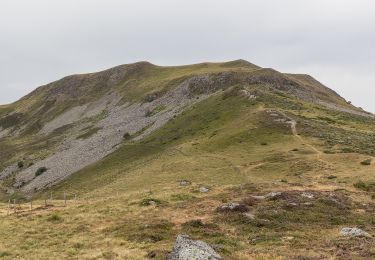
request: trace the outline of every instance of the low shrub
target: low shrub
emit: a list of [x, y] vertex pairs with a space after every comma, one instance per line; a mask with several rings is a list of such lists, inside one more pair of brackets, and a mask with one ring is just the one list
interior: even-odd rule
[[40, 169], [39, 167], [35, 173], [35, 176], [39, 176], [48, 170], [47, 169], [46, 167], [40, 167]]
[[353, 186], [358, 189], [366, 191], [375, 191], [375, 182], [366, 183], [362, 181], [359, 181], [355, 183], [354, 182]]
[[361, 164], [367, 166], [371, 165], [372, 160], [371, 159], [367, 159], [363, 161], [362, 160]]
[[17, 163], [18, 167], [19, 168], [23, 168], [24, 166], [24, 162], [22, 161], [20, 161]]
[[62, 221], [62, 217], [56, 213], [53, 213], [52, 215], [48, 217], [48, 221], [55, 222], [60, 222]]
[[143, 199], [140, 203], [141, 206], [145, 206], [158, 205], [162, 204], [162, 201], [157, 199], [149, 198], [145, 198], [147, 199]]

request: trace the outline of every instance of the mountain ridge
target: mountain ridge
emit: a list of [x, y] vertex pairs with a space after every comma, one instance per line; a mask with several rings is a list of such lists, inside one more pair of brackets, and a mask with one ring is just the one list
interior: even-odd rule
[[[15, 174], [14, 188], [30, 193], [53, 185], [82, 168], [96, 162], [114, 151], [121, 142], [124, 134], [134, 135], [142, 130], [142, 138], [161, 127], [188, 107], [209, 97], [217, 92], [240, 86], [248, 86], [255, 91], [244, 90], [245, 96], [251, 99], [263, 92], [279, 92], [301, 101], [322, 105], [329, 108], [364, 116], [369, 116], [351, 105], [343, 98], [310, 76], [306, 75], [283, 74], [273, 69], [260, 67], [243, 60], [236, 60], [222, 63], [202, 63], [190, 65], [166, 67], [159, 66], [146, 62], [140, 62], [118, 66], [95, 73], [72, 75], [42, 86], [6, 108], [13, 107], [14, 111], [0, 117], [1, 138], [25, 139], [34, 138], [47, 143], [52, 142], [45, 151], [44, 160], [42, 156], [34, 165], [26, 169], [17, 169], [15, 162], [3, 170], [0, 174], [2, 179]], [[38, 168], [47, 166], [55, 171], [41, 176], [33, 176]], [[82, 141], [79, 137], [87, 131], [94, 136]], [[80, 165], [68, 163], [75, 157], [81, 161]], [[62, 158], [66, 158], [66, 164], [59, 164]], [[27, 155], [33, 159], [33, 154]]]

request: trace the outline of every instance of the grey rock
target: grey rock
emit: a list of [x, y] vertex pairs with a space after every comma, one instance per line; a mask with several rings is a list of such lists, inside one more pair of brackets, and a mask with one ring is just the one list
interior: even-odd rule
[[249, 212], [244, 212], [246, 213], [243, 213], [244, 216], [249, 219], [254, 220], [255, 219], [255, 215], [254, 214]]
[[220, 255], [210, 246], [204, 242], [199, 240], [192, 240], [189, 236], [185, 235], [178, 235], [173, 250], [167, 257], [168, 260], [215, 260], [222, 259]]
[[210, 189], [204, 186], [203, 186], [199, 188], [199, 191], [202, 193], [206, 193], [210, 191]]
[[248, 211], [248, 207], [246, 205], [235, 202], [230, 202], [232, 203], [227, 203], [220, 206], [219, 206], [217, 210], [220, 212], [246, 212]]
[[312, 193], [304, 192], [301, 194], [301, 196], [306, 198], [313, 199], [314, 197], [314, 195]]
[[228, 209], [233, 210], [241, 205], [238, 203], [233, 202], [231, 203], [225, 204], [220, 207], [223, 209]]
[[282, 193], [280, 192], [271, 192], [266, 195], [264, 196], [269, 199], [273, 199], [281, 196]]
[[353, 228], [349, 227], [344, 227], [346, 228], [342, 228], [342, 231], [341, 229], [340, 233], [342, 236], [357, 237], [370, 237], [372, 236], [368, 233], [358, 228], [354, 227]]
[[271, 192], [265, 195], [262, 195], [258, 196], [254, 195], [250, 196], [256, 199], [262, 200], [265, 199], [275, 199], [281, 196], [283, 194], [280, 192]]
[[181, 180], [180, 182], [180, 186], [187, 186], [191, 185], [191, 182], [188, 180]]

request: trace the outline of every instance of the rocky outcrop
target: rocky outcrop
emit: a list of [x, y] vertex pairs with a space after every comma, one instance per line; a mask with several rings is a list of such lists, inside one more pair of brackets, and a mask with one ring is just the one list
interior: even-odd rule
[[354, 227], [344, 227], [346, 228], [342, 228], [342, 231], [341, 229], [340, 233], [342, 236], [353, 237], [370, 237], [372, 236], [368, 233], [358, 228]]
[[198, 260], [217, 260], [222, 259], [221, 257], [214, 249], [204, 242], [199, 240], [192, 240], [189, 236], [185, 235], [178, 235], [173, 250], [167, 257], [168, 260], [193, 260], [191, 259]]

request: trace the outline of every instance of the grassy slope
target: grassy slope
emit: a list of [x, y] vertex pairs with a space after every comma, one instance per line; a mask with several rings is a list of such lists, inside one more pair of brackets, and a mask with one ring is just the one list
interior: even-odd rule
[[[0, 120], [0, 128], [3, 124], [8, 127], [14, 126], [16, 130], [22, 126], [21, 136], [0, 139], [1, 154], [0, 166], [0, 170], [10, 164], [23, 159], [26, 155], [34, 154], [36, 159], [45, 157], [62, 139], [64, 134], [69, 134], [69, 127], [62, 128], [48, 136], [42, 137], [36, 134], [42, 127], [47, 122], [55, 118], [62, 113], [73, 107], [97, 100], [104, 95], [112, 91], [116, 91], [123, 96], [123, 102], [137, 102], [142, 100], [146, 94], [153, 93], [164, 92], [177, 85], [186, 79], [195, 75], [210, 73], [216, 73], [230, 71], [245, 71], [249, 72], [259, 68], [249, 63], [242, 61], [235, 61], [226, 63], [205, 63], [186, 66], [168, 67], [161, 67], [146, 63], [133, 72], [124, 80], [115, 85], [105, 86], [106, 76], [99, 76], [95, 85], [89, 79], [93, 74], [73, 75], [39, 88], [33, 92], [16, 102], [12, 104], [4, 106], [0, 106], [0, 117], [5, 117], [11, 113], [16, 113], [17, 116], [12, 115]], [[49, 92], [51, 89], [69, 87], [71, 83], [77, 85], [77, 92], [84, 91], [84, 95], [82, 94], [70, 97], [70, 92], [74, 91], [69, 88], [60, 95], [66, 96], [63, 102], [58, 101], [60, 97], [54, 98]], [[123, 65], [124, 68], [134, 66], [134, 64]], [[105, 71], [97, 73], [106, 75]], [[82, 79], [87, 79], [86, 83]], [[81, 85], [78, 83], [82, 81]]]
[[[121, 148], [101, 161], [82, 170], [51, 190], [39, 195], [35, 204], [39, 205], [53, 192], [53, 196], [61, 199], [65, 191], [70, 199], [77, 193], [78, 201], [68, 201], [68, 208], [61, 207], [63, 201], [54, 201], [54, 207], [36, 209], [30, 212], [4, 217], [0, 225], [0, 255], [10, 258], [27, 256], [36, 259], [45, 256], [59, 258], [119, 258], [142, 259], [152, 250], [160, 260], [172, 247], [176, 233], [186, 233], [221, 247], [220, 252], [227, 259], [267, 258], [282, 256], [287, 258], [308, 257], [326, 258], [340, 254], [354, 256], [370, 257], [375, 255], [373, 242], [365, 239], [344, 240], [337, 235], [341, 226], [358, 226], [374, 234], [373, 228], [375, 207], [371, 199], [371, 191], [367, 192], [352, 187], [360, 179], [369, 182], [373, 180], [374, 166], [361, 166], [360, 162], [369, 157], [363, 154], [342, 153], [343, 143], [334, 144], [327, 142], [328, 137], [321, 134], [328, 130], [333, 134], [331, 126], [350, 134], [354, 143], [348, 146], [370, 149], [355, 137], [364, 138], [373, 133], [373, 126], [364, 119], [316, 107], [281, 95], [264, 92], [253, 86], [259, 97], [257, 103], [231, 93], [221, 93], [191, 108], [145, 139], [136, 143], [125, 141]], [[250, 221], [239, 213], [220, 214], [214, 210], [224, 202], [245, 200], [257, 218]], [[292, 135], [289, 126], [274, 122], [265, 111], [275, 107], [298, 120], [297, 129], [302, 132], [300, 137]], [[281, 200], [256, 202], [249, 196], [263, 194], [269, 191], [283, 191], [286, 197]], [[304, 206], [308, 201], [300, 199], [299, 190], [308, 190], [317, 196], [310, 206]], [[182, 179], [192, 180], [192, 185], [182, 188], [177, 182]], [[203, 185], [210, 187], [211, 191], [205, 195], [197, 191]], [[326, 149], [335, 150], [334, 154], [322, 153]], [[156, 205], [147, 206], [149, 200], [155, 201]], [[310, 122], [312, 127], [304, 126], [305, 121]], [[335, 123], [327, 123], [331, 119]]]

